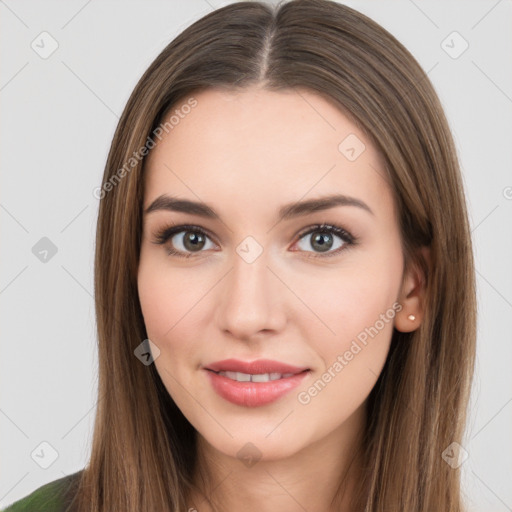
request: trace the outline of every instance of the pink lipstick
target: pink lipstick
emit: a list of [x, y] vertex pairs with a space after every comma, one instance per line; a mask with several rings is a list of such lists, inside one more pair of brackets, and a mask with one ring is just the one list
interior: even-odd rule
[[237, 405], [252, 407], [262, 406], [278, 399], [299, 385], [310, 371], [308, 367], [298, 367], [276, 361], [262, 359], [250, 362], [233, 359], [228, 359], [206, 365], [202, 368], [206, 371], [214, 390], [223, 398]]

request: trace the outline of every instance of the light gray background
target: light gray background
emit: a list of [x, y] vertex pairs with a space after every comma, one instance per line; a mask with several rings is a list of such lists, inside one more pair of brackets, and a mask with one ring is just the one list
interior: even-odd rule
[[[87, 1], [49, 2], [0, 0], [1, 68], [0, 80], [1, 122], [1, 186], [0, 190], [1, 254], [0, 296], [2, 333], [0, 430], [1, 458], [0, 508], [20, 498], [39, 486], [84, 467], [88, 459], [96, 401], [97, 363], [93, 298], [93, 248], [98, 203], [92, 190], [100, 184], [106, 157], [118, 119], [131, 92], [142, 73], [167, 43], [192, 22], [225, 3], [209, 1]], [[508, 1], [392, 1], [345, 1], [383, 25], [411, 51], [429, 75], [447, 112], [461, 160], [475, 247], [479, 305], [477, 370], [465, 448], [470, 456], [461, 466], [471, 511], [500, 512], [512, 510], [512, 342], [512, 230], [512, 3]], [[46, 30], [58, 43], [58, 49], [45, 60], [30, 47], [33, 41], [43, 47], [40, 34]], [[44, 264], [31, 250], [42, 237], [50, 238], [58, 252]], [[470, 45], [457, 59], [447, 54], [445, 44], [460, 50], [463, 41], [446, 37], [456, 30]], [[46, 470], [36, 463], [50, 462], [52, 450], [41, 443], [48, 442], [59, 456]]]

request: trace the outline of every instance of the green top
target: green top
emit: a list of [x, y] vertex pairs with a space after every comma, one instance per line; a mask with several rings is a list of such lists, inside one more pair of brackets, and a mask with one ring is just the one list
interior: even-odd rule
[[72, 500], [74, 496], [74, 492], [83, 470], [74, 473], [48, 483], [38, 488], [30, 494], [5, 508], [0, 512], [67, 512]]

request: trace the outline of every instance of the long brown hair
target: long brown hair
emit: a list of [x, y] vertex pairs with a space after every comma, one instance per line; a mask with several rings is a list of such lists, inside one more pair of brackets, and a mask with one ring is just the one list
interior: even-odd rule
[[[99, 371], [98, 400], [90, 461], [82, 473], [75, 504], [79, 512], [116, 511], [130, 512], [187, 511], [187, 495], [192, 487], [196, 456], [196, 432], [167, 393], [153, 364], [144, 366], [133, 352], [147, 336], [137, 293], [137, 272], [141, 239], [144, 158], [139, 157], [171, 110], [178, 103], [207, 88], [241, 89], [256, 84], [270, 90], [303, 88], [326, 97], [360, 127], [384, 157], [398, 211], [406, 271], [413, 263], [421, 266], [426, 277], [425, 315], [420, 328], [407, 334], [394, 330], [387, 362], [368, 400], [368, 424], [365, 433], [364, 473], [353, 509], [368, 512], [459, 512], [464, 509], [460, 490], [460, 470], [444, 462], [442, 452], [453, 442], [462, 443], [474, 361], [476, 330], [476, 299], [472, 245], [459, 164], [450, 129], [433, 86], [413, 56], [389, 32], [356, 10], [329, 0], [294, 0], [274, 6], [258, 2], [237, 2], [218, 9], [189, 26], [160, 53], [140, 79], [128, 101], [115, 133], [104, 172], [98, 221], [95, 260], [95, 295], [98, 333]], [[430, 246], [430, 263], [418, 257], [415, 248]]]

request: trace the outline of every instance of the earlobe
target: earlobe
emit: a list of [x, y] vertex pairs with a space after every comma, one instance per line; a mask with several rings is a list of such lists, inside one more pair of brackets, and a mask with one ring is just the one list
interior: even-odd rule
[[396, 315], [395, 320], [394, 326], [398, 331], [405, 332], [410, 332], [416, 330], [421, 323], [422, 315], [408, 313], [410, 310], [406, 305], [401, 312]]
[[[422, 269], [418, 264], [414, 264], [408, 272], [407, 276], [404, 280], [398, 301], [402, 306], [402, 308], [395, 318], [394, 328], [402, 332], [410, 332], [416, 330], [420, 325], [423, 320], [426, 285], [427, 277]], [[420, 251], [428, 266], [430, 266], [430, 247], [422, 247]]]

